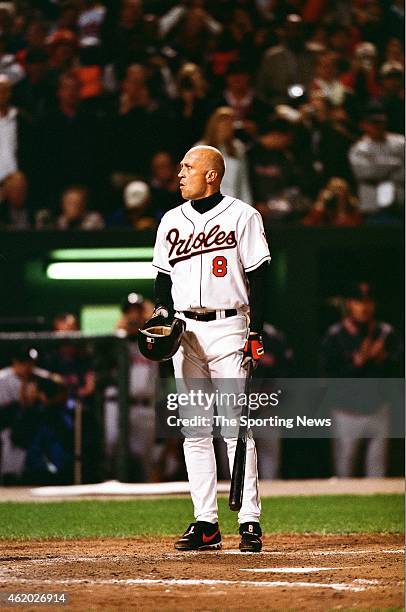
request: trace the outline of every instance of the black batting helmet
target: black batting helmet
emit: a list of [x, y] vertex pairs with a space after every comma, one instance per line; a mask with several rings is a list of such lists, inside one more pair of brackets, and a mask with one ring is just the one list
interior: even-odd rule
[[143, 327], [139, 330], [138, 339], [138, 343], [140, 351], [145, 357], [153, 361], [163, 361], [168, 360], [175, 354], [179, 347], [186, 324], [182, 319], [174, 318], [171, 322], [168, 318], [161, 316], [156, 316], [146, 322]]

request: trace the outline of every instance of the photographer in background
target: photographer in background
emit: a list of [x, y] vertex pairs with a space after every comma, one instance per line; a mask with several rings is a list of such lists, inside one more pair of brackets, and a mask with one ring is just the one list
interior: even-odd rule
[[333, 177], [329, 181], [325, 189], [321, 191], [316, 201], [302, 221], [303, 225], [312, 226], [332, 225], [341, 226], [353, 226], [360, 225], [363, 221], [358, 209], [358, 200], [352, 193], [348, 182], [341, 178], [337, 177]]
[[404, 66], [399, 62], [392, 61], [384, 63], [379, 72], [382, 91], [379, 101], [382, 106], [387, 117], [387, 125], [388, 131], [393, 133], [404, 134], [405, 130], [405, 99]]
[[24, 484], [46, 485], [67, 484], [72, 483], [73, 459], [73, 438], [74, 420], [73, 407], [68, 400], [68, 389], [63, 385], [56, 383], [49, 379], [38, 379], [33, 384], [31, 403], [28, 410], [20, 411], [18, 426], [13, 433], [13, 441], [26, 449], [26, 455], [22, 479]]
[[312, 160], [312, 165], [317, 177], [317, 182], [320, 188], [332, 177], [341, 177], [350, 182], [353, 180], [350, 164], [348, 158], [348, 151], [356, 139], [355, 130], [350, 117], [343, 106], [334, 106], [322, 92], [314, 91], [310, 93], [308, 101], [299, 108], [299, 120], [304, 128], [306, 136], [304, 147], [309, 150]]
[[18, 437], [20, 432], [20, 427], [19, 423], [22, 412], [28, 411], [35, 402], [37, 397], [37, 381], [51, 378], [56, 382], [62, 382], [59, 376], [37, 367], [38, 352], [35, 348], [15, 347], [11, 357], [11, 365], [0, 370], [0, 441], [1, 445], [0, 462], [0, 474], [4, 485], [15, 484], [19, 483], [24, 467], [26, 456], [26, 448], [20, 445]]
[[361, 42], [356, 46], [351, 70], [341, 76], [341, 81], [345, 88], [353, 93], [360, 108], [363, 106], [371, 99], [380, 95], [381, 89], [378, 77], [377, 64], [377, 51], [375, 45], [369, 42]]

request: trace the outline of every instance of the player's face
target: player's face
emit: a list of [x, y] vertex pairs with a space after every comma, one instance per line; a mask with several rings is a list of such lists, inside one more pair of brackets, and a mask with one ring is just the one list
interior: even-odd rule
[[202, 158], [202, 154], [198, 152], [188, 152], [180, 163], [180, 171], [178, 175], [180, 179], [180, 190], [183, 198], [188, 199], [199, 199], [210, 195], [210, 188], [206, 179], [208, 169]]
[[348, 301], [348, 309], [349, 315], [352, 319], [358, 323], [368, 323], [373, 319], [375, 311], [375, 304], [374, 300], [368, 299], [360, 300], [352, 299]]

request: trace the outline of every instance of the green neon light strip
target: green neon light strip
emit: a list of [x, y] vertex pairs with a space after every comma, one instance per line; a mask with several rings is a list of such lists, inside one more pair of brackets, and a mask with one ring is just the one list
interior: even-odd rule
[[51, 260], [60, 261], [86, 261], [109, 260], [129, 260], [133, 259], [138, 260], [152, 260], [153, 252], [153, 247], [135, 247], [133, 248], [87, 248], [58, 249], [50, 252], [49, 257]]
[[156, 271], [150, 262], [134, 262], [125, 261], [121, 262], [96, 262], [52, 263], [47, 267], [46, 274], [48, 278], [56, 280], [122, 280], [129, 279], [133, 280], [144, 279], [154, 279], [156, 276]]

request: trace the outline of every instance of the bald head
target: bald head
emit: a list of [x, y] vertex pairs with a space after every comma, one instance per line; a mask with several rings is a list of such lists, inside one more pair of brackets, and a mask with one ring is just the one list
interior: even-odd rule
[[225, 162], [224, 158], [222, 154], [217, 148], [207, 145], [197, 145], [189, 150], [187, 153], [196, 152], [205, 164], [208, 169], [213, 169], [219, 174], [220, 180], [223, 178], [225, 170]]
[[200, 145], [190, 149], [185, 155], [180, 164], [181, 168], [179, 173], [180, 183], [180, 189], [183, 197], [187, 199], [199, 199], [210, 196], [220, 190], [220, 186], [225, 170], [225, 161], [220, 151], [213, 147], [205, 145]]

